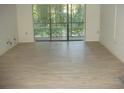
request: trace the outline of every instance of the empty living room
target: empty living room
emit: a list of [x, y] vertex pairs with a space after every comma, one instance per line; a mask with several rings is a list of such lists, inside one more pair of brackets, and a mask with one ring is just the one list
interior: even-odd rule
[[38, 4], [0, 4], [0, 89], [123, 89], [124, 87], [124, 35], [124, 5], [122, 4], [68, 4]]

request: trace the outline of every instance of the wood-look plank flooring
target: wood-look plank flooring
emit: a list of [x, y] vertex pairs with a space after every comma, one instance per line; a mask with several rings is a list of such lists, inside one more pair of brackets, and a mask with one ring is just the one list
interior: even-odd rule
[[0, 57], [0, 88], [22, 88], [41, 88], [39, 89], [47, 88], [54, 89], [58, 88], [62, 89], [69, 88], [73, 89], [94, 88], [124, 88], [124, 84], [122, 80], [123, 77], [124, 79], [124, 64], [120, 61], [98, 42], [87, 42], [87, 43], [80, 41], [74, 41], [70, 42], [47, 42], [27, 43], [19, 44], [15, 47]]

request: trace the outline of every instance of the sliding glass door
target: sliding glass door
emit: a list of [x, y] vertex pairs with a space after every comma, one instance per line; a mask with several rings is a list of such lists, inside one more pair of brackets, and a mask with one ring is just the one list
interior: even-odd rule
[[51, 40], [67, 40], [67, 12], [66, 14], [67, 9], [67, 5], [65, 4], [59, 4], [55, 5], [50, 5], [51, 9], [51, 30], [52, 36]]
[[85, 7], [84, 5], [76, 4], [68, 4], [70, 5], [64, 4], [50, 4], [52, 5], [46, 4], [42, 4], [44, 5], [33, 5], [33, 18], [34, 34], [35, 40], [82, 40], [84, 39], [85, 27]]
[[35, 40], [50, 40], [50, 20], [49, 22], [50, 16], [50, 12], [51, 12], [49, 8], [49, 5], [48, 5], [42, 4], [44, 5], [33, 5], [33, 22], [34, 34]]
[[70, 4], [69, 7], [69, 40], [83, 40], [84, 39], [85, 31], [85, 9], [84, 5], [78, 4]]

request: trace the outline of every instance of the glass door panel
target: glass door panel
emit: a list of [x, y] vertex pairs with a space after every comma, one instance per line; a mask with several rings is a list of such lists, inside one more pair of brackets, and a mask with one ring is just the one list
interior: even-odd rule
[[49, 5], [45, 4], [47, 5], [44, 4], [42, 5], [33, 5], [33, 18], [34, 32], [34, 36], [35, 40], [50, 40], [50, 20], [49, 22], [50, 16], [49, 17], [50, 12], [49, 9]]
[[80, 4], [70, 4], [69, 7], [69, 40], [83, 40], [84, 39], [84, 35], [85, 31], [84, 33], [85, 27], [84, 23], [85, 21], [85, 13], [84, 9], [85, 11], [85, 6]]
[[51, 26], [52, 40], [67, 40], [67, 5], [65, 4], [58, 4], [56, 5], [51, 5]]

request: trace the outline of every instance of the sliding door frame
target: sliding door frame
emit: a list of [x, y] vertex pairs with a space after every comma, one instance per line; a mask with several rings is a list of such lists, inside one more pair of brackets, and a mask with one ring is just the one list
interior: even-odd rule
[[[72, 22], [71, 25], [69, 25], [69, 4], [67, 4], [67, 39], [66, 40], [52, 40], [52, 27], [51, 27], [51, 4], [49, 4], [49, 11], [50, 13], [49, 13], [50, 18], [49, 19], [50, 28], [49, 29], [50, 30], [50, 39], [49, 40], [37, 40], [35, 39], [35, 33], [34, 33], [34, 39], [35, 41], [40, 42], [40, 41], [85, 41], [86, 38], [86, 4], [83, 4], [84, 5], [84, 13], [85, 14], [84, 17], [85, 17], [85, 20], [84, 20], [84, 29], [85, 29], [85, 31], [84, 31], [84, 39], [81, 40], [80, 38], [79, 40], [71, 40], [69, 39], [69, 26], [71, 26], [71, 29], [72, 29]], [[33, 13], [33, 5], [32, 5], [32, 13]], [[33, 14], [32, 14], [32, 19], [33, 19]], [[72, 8], [72, 4], [70, 4], [71, 5], [71, 8]], [[71, 9], [71, 13], [72, 13], [72, 9]], [[71, 17], [72, 17], [72, 14], [71, 14]], [[72, 21], [72, 18], [71, 18]], [[33, 24], [33, 25], [35, 25]], [[33, 23], [33, 22], [32, 22]], [[34, 29], [33, 30], [34, 30]]]

